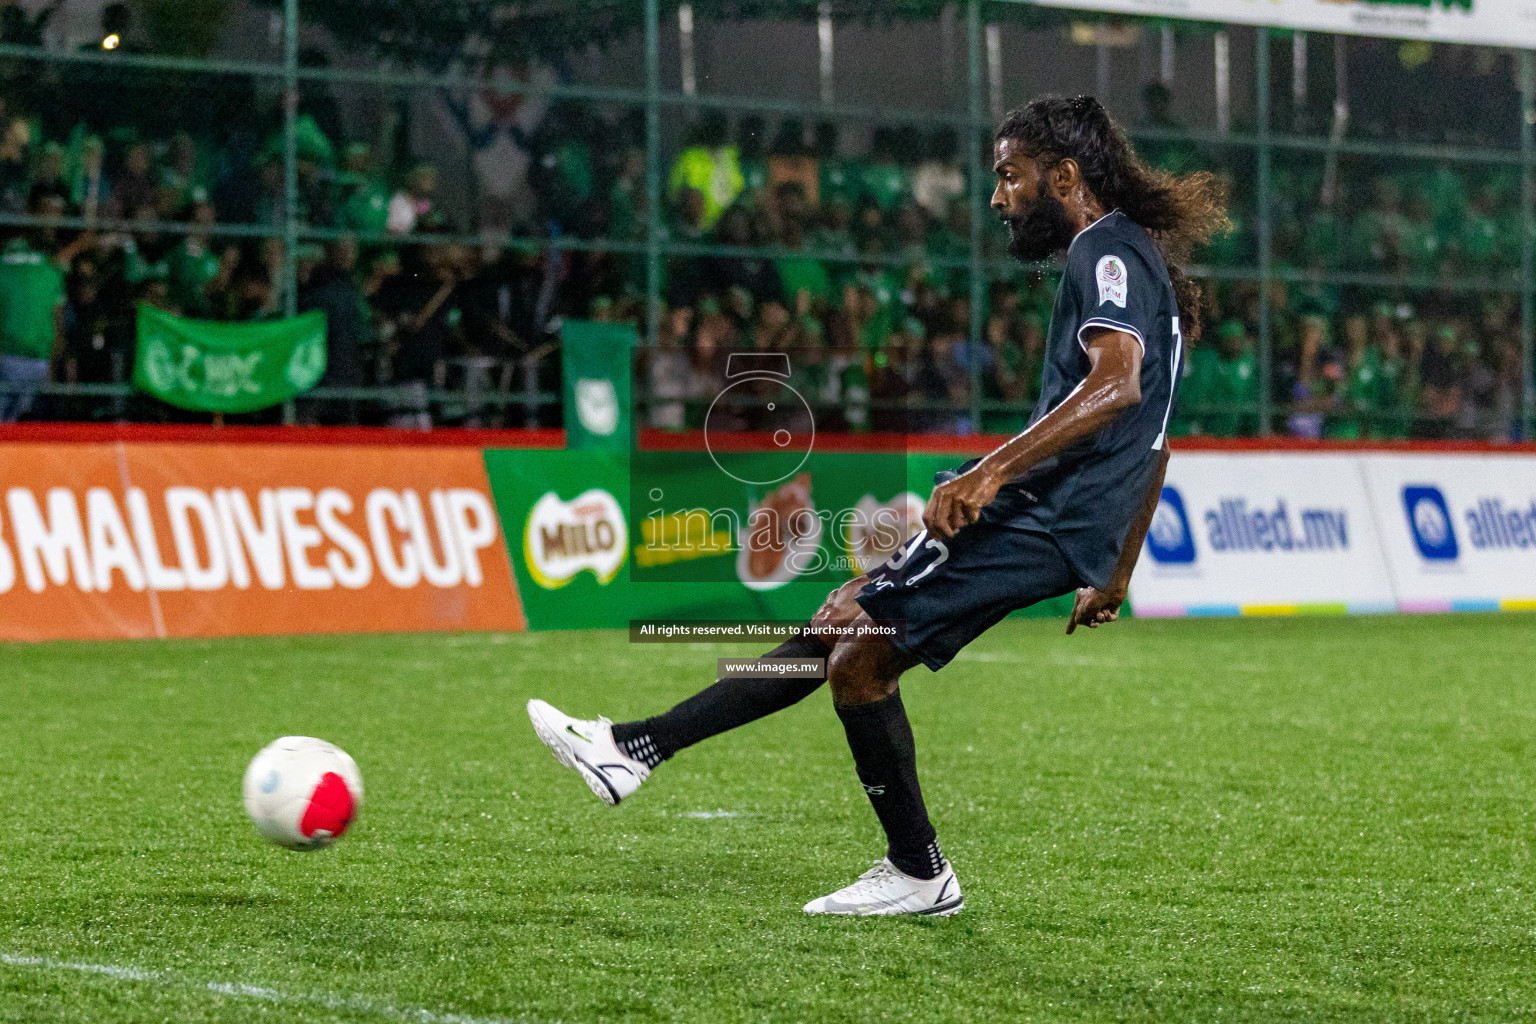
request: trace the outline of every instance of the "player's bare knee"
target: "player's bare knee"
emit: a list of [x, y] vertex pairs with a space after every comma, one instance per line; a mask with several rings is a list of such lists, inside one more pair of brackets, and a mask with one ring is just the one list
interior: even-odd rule
[[886, 681], [845, 673], [837, 674], [829, 672], [829, 681], [834, 704], [843, 707], [858, 706], [877, 702], [890, 696], [898, 688], [895, 680]]
[[859, 592], [867, 581], [863, 576], [842, 585], [830, 593], [818, 610], [812, 617], [809, 628], [811, 633], [832, 645], [838, 637], [830, 632], [830, 627], [846, 626], [863, 613], [856, 599]]
[[828, 659], [827, 676], [835, 705], [848, 706], [872, 703], [883, 699], [896, 692], [898, 672], [891, 672], [888, 658], [867, 638], [845, 638], [835, 645]]

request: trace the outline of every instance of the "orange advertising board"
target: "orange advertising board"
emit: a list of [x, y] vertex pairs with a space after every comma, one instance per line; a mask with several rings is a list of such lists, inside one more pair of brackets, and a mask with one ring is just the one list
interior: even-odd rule
[[0, 640], [468, 630], [522, 630], [526, 625], [480, 451], [473, 448], [265, 444], [233, 445], [124, 443], [19, 443], [0, 445]]

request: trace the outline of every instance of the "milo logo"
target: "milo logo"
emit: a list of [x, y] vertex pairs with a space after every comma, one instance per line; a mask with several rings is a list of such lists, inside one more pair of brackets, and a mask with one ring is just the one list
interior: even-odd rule
[[531, 509], [525, 529], [524, 554], [529, 573], [537, 584], [547, 589], [557, 589], [569, 583], [582, 571], [590, 571], [602, 586], [614, 579], [625, 561], [628, 543], [627, 529], [622, 508], [610, 492], [595, 487], [569, 501], [562, 501], [554, 490], [545, 493]]

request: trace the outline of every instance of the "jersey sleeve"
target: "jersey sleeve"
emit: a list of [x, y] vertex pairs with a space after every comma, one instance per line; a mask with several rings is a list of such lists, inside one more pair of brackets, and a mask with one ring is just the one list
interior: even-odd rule
[[1088, 335], [1095, 329], [1116, 330], [1134, 336], [1141, 345], [1144, 358], [1147, 353], [1148, 340], [1156, 336], [1155, 324], [1161, 305], [1161, 291], [1143, 257], [1134, 246], [1109, 231], [1095, 232], [1090, 230], [1080, 241], [1070, 260], [1078, 304], [1077, 342], [1086, 350]]

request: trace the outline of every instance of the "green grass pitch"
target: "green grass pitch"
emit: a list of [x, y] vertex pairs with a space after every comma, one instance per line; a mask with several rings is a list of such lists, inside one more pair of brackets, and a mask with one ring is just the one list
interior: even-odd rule
[[[522, 704], [537, 694], [576, 714], [627, 717], [662, 709], [709, 681], [718, 648], [629, 644], [618, 632], [0, 646], [0, 1022], [408, 1021], [427, 1024], [749, 1021], [1511, 1021], [1536, 1019], [1536, 876], [1531, 855], [1536, 769], [1536, 620], [1511, 616], [1129, 622], [1067, 639], [1053, 621], [1007, 621], [938, 676], [918, 669], [905, 686], [930, 808], [967, 893], [967, 908], [954, 919], [806, 919], [800, 904], [854, 878], [883, 848], [825, 691], [786, 713], [683, 753], [618, 810], [601, 805], [534, 740]], [[326, 853], [299, 855], [263, 845], [244, 818], [238, 789], [247, 760], [281, 733], [317, 734], [344, 746], [362, 766], [368, 795], [355, 831]]]

